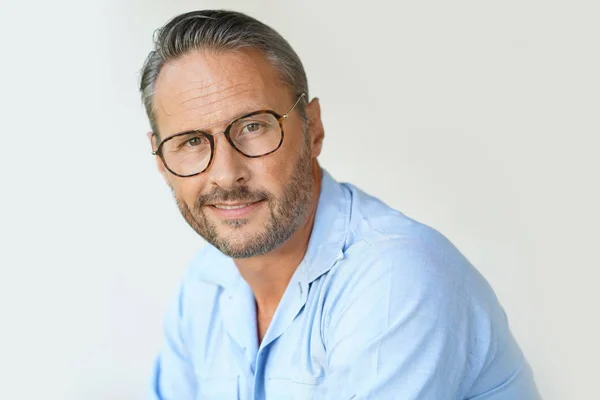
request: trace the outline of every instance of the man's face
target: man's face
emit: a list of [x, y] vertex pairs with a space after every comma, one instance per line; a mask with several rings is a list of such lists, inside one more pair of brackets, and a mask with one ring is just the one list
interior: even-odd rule
[[[266, 253], [284, 244], [306, 220], [311, 207], [313, 182], [311, 168], [312, 160], [319, 152], [311, 144], [311, 134], [303, 132], [303, 124], [299, 112], [295, 109], [283, 123], [284, 137], [282, 146], [274, 153], [258, 158], [248, 158], [236, 151], [221, 133], [215, 137], [215, 152], [213, 162], [208, 170], [193, 177], [181, 178], [169, 173], [158, 158], [158, 166], [172, 190], [182, 215], [195, 231], [225, 254], [234, 258], [252, 257]], [[252, 51], [219, 53], [199, 51], [187, 55], [164, 66], [157, 81], [154, 99], [156, 122], [162, 140], [177, 133], [197, 129], [213, 134], [220, 133], [237, 117], [258, 110], [271, 109], [282, 115], [294, 104], [295, 100], [274, 69], [258, 52]]]

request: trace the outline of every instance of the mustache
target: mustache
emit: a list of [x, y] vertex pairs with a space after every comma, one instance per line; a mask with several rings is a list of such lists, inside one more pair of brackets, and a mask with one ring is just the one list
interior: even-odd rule
[[196, 201], [196, 207], [199, 208], [205, 205], [209, 205], [222, 202], [246, 202], [251, 203], [270, 198], [269, 193], [263, 190], [252, 190], [247, 186], [240, 186], [230, 190], [227, 190], [219, 187], [215, 187], [208, 193], [199, 196]]

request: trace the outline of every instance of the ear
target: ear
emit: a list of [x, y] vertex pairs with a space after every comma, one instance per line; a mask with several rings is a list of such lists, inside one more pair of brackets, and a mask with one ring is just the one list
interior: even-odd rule
[[[166, 183], [169, 184], [168, 175], [167, 171], [160, 157], [156, 155], [155, 158], [156, 163], [157, 167], [158, 170], [163, 177]], [[149, 139], [152, 151], [155, 151], [158, 147], [158, 135], [151, 131], [147, 133], [148, 140]]]
[[315, 97], [307, 106], [306, 110], [308, 121], [308, 132], [311, 148], [311, 154], [313, 158], [317, 158], [320, 155], [324, 138], [324, 130], [321, 118], [321, 113], [319, 99]]

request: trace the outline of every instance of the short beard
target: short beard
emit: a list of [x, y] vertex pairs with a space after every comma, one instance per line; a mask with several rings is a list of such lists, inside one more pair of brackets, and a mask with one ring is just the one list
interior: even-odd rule
[[[200, 196], [194, 204], [193, 211], [179, 198], [175, 195], [176, 201], [183, 217], [198, 234], [224, 254], [235, 259], [239, 259], [259, 256], [272, 251], [287, 242], [306, 220], [310, 210], [313, 185], [312, 177], [310, 145], [306, 134], [303, 147], [289, 182], [286, 186], [281, 198], [277, 199], [267, 192], [263, 191], [252, 191], [246, 186], [240, 186], [228, 191], [220, 188], [215, 188], [208, 194]], [[241, 239], [233, 240], [218, 234], [217, 225], [206, 217], [203, 208], [206, 204], [210, 204], [221, 201], [247, 201], [251, 202], [265, 200], [270, 212], [270, 218], [264, 223], [264, 231], [256, 234], [245, 234]], [[240, 228], [248, 224], [248, 220], [241, 218], [221, 222], [232, 228]]]

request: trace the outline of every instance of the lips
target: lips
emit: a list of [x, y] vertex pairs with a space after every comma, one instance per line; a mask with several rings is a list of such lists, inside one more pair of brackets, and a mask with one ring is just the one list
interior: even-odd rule
[[220, 209], [229, 210], [240, 209], [246, 207], [253, 203], [244, 203], [246, 204], [232, 205], [228, 205], [214, 204], [213, 207]]
[[227, 219], [234, 218], [234, 219], [241, 218], [249, 217], [251, 213], [255, 210], [262, 204], [263, 200], [251, 202], [219, 203], [214, 203], [209, 206], [215, 215], [221, 218]]
[[242, 201], [230, 202], [217, 202], [209, 204], [208, 205], [219, 209], [230, 210], [235, 209], [239, 209], [259, 202], [262, 200], [246, 200]]

